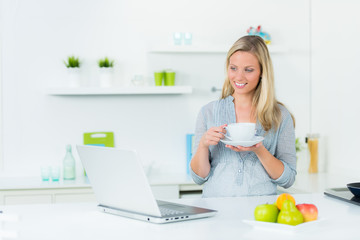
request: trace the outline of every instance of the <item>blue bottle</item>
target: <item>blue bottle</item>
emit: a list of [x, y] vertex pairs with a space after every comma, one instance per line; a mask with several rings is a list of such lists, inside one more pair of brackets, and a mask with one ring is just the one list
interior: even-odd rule
[[63, 179], [66, 180], [74, 180], [76, 177], [75, 160], [72, 154], [72, 150], [71, 145], [67, 145], [66, 148], [66, 154], [63, 161]]

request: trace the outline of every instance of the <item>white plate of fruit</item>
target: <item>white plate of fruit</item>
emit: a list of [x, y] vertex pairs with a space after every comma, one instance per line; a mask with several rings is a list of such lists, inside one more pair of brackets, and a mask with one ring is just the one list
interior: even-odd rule
[[318, 218], [318, 210], [315, 205], [310, 203], [306, 203], [296, 204], [295, 200], [293, 196], [287, 193], [284, 193], [279, 195], [275, 203], [273, 204], [262, 204], [257, 206], [254, 211], [254, 216], [255, 220], [243, 220], [243, 222], [252, 226], [257, 229], [262, 229], [279, 231], [287, 231], [294, 232], [302, 229], [306, 229], [308, 230], [324, 220]]

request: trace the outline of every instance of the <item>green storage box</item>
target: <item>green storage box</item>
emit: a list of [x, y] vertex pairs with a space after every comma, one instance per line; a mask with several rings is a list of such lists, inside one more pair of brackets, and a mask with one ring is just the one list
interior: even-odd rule
[[109, 147], [114, 147], [114, 136], [113, 132], [93, 132], [89, 133], [84, 133], [84, 145], [91, 145]]

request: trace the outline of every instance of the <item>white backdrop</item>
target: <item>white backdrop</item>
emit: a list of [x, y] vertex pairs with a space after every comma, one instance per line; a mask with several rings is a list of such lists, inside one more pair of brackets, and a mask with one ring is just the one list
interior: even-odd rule
[[[221, 87], [224, 77], [225, 54], [157, 54], [147, 52], [150, 46], [168, 44], [172, 32], [192, 32], [194, 45], [230, 45], [246, 33], [247, 27], [260, 25], [271, 34], [274, 43], [288, 50], [283, 53], [273, 54], [278, 99], [286, 104], [297, 120], [296, 134], [303, 139], [310, 129], [309, 13], [309, 1], [264, 0], [246, 1], [185, 0], [181, 1], [155, 0], [151, 1], [141, 0], [86, 0], [57, 0], [53, 1], [39, 0], [2, 0], [2, 63], [3, 135], [4, 175], [39, 175], [40, 165], [60, 164], [65, 152], [65, 144], [82, 144], [82, 133], [93, 131], [114, 131], [116, 147], [136, 148], [145, 164], [154, 163], [154, 168], [160, 172], [184, 173], [186, 165], [185, 134], [193, 132], [197, 114], [201, 106], [218, 98], [220, 94], [209, 91], [212, 86]], [[116, 79], [118, 85], [128, 85], [135, 74], [143, 74], [151, 84], [153, 70], [172, 67], [177, 73], [177, 84], [194, 86], [192, 95], [140, 96], [51, 96], [46, 94], [46, 88], [62, 84], [66, 77], [66, 70], [62, 61], [72, 54], [79, 56], [82, 63], [82, 78], [90, 83], [97, 80], [97, 59], [106, 55], [115, 60]], [[306, 157], [299, 162], [299, 169], [306, 169]], [[314, 123], [314, 130], [324, 131]], [[317, 103], [313, 103], [313, 112]]]
[[360, 133], [359, 119], [360, 115], [359, 106], [360, 98], [359, 91], [360, 83], [359, 70], [360, 62], [359, 58], [360, 54], [360, 48], [358, 39], [360, 38], [360, 17], [358, 13], [360, 6], [360, 2], [355, 0], [337, 1], [313, 0], [312, 39], [312, 95], [312, 126], [313, 130], [318, 132], [322, 135], [321, 139], [324, 143], [325, 155], [328, 165], [327, 167], [330, 172], [359, 176], [360, 162], [358, 151], [358, 146], [359, 142], [357, 137]]

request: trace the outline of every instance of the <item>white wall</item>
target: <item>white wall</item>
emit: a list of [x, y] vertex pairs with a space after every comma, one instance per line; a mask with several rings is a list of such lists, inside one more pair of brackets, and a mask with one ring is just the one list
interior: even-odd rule
[[[0, 94], [0, 171], [3, 169], [3, 146], [2, 142], [3, 138], [2, 129], [2, 110], [3, 102], [2, 104], [3, 97], [2, 99], [2, 94]], [[0, 16], [0, 56], [2, 56], [2, 38], [3, 40], [2, 33], [2, 19]], [[2, 57], [0, 57], [0, 93], [2, 92]], [[2, 8], [2, 2], [0, 2], [0, 12]]]
[[360, 6], [360, 2], [355, 0], [349, 0], [341, 1], [333, 0], [329, 1], [325, 0], [313, 0], [312, 9], [312, 74], [312, 128], [314, 132], [318, 132], [322, 135], [321, 138], [325, 145], [326, 151], [327, 167], [329, 172], [348, 174], [358, 176], [360, 167], [360, 160], [358, 154], [358, 137], [360, 134], [359, 120], [360, 114], [359, 107], [360, 97], [359, 93], [360, 81], [358, 70], [360, 65], [360, 48], [359, 44], [360, 34], [360, 17], [358, 13]]
[[[193, 32], [193, 44], [202, 45], [220, 44], [229, 46], [240, 37], [246, 34], [246, 28], [262, 24], [264, 30], [270, 33], [274, 43], [289, 50], [284, 53], [272, 55], [275, 69], [277, 97], [284, 102], [294, 114], [297, 120], [296, 135], [303, 138], [310, 128], [309, 95], [310, 82], [309, 59], [309, 1], [266, 0], [246, 1], [185, 0], [181, 1], [155, 0], [151, 1], [141, 0], [72, 1], [66, 0], [47, 1], [43, 0], [3, 0], [2, 18], [3, 38], [2, 46], [3, 84], [2, 94], [3, 100], [4, 175], [37, 175], [41, 164], [60, 163], [65, 153], [65, 145], [82, 143], [82, 133], [89, 131], [114, 131], [116, 136], [116, 147], [136, 147], [145, 163], [156, 162], [155, 166], [159, 171], [177, 173], [185, 172], [185, 134], [193, 131], [197, 114], [201, 106], [218, 98], [219, 93], [210, 93], [211, 86], [221, 87], [224, 77], [225, 54], [186, 54], [172, 55], [147, 53], [148, 46], [168, 44], [172, 31]], [[106, 55], [116, 60], [117, 85], [127, 85], [134, 74], [143, 74], [150, 80], [154, 69], [171, 67], [177, 71], [177, 82], [182, 85], [193, 85], [194, 93], [190, 95], [162, 96], [85, 96], [63, 97], [46, 95], [46, 89], [50, 86], [61, 85], [67, 76], [63, 61], [70, 54], [78, 55], [83, 62], [82, 71], [84, 81], [94, 82], [97, 77], [96, 60]]]

